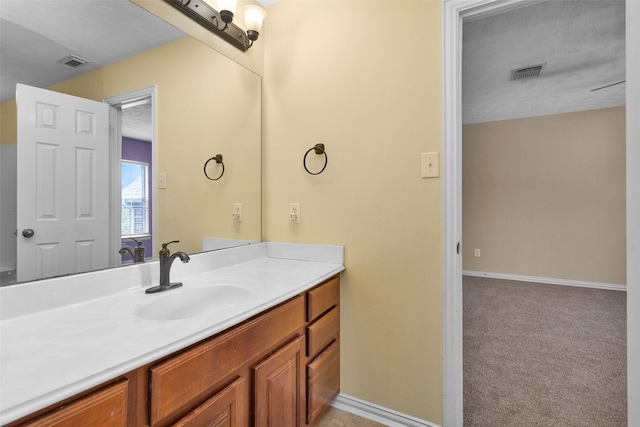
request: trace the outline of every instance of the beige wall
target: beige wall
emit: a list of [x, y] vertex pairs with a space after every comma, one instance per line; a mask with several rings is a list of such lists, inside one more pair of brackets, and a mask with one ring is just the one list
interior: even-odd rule
[[[441, 5], [440, 1], [282, 1], [270, 6], [265, 32], [264, 185], [264, 235], [266, 240], [344, 245], [346, 258], [342, 286], [342, 307], [341, 392], [438, 424], [442, 422], [442, 179], [420, 179], [421, 152], [441, 151]], [[320, 141], [326, 145], [329, 163], [322, 175], [312, 176], [303, 170], [302, 159], [305, 151]], [[291, 230], [288, 219], [288, 202], [301, 202], [302, 223]]]
[[16, 103], [13, 101], [8, 101], [0, 104], [0, 145], [15, 143], [17, 140], [17, 129], [16, 125], [17, 119], [17, 114]]
[[[626, 285], [625, 218], [625, 109], [615, 108], [463, 126], [463, 269], [476, 271]], [[481, 258], [473, 257], [474, 248], [481, 249]]]
[[[153, 85], [157, 85], [157, 172], [167, 173], [167, 188], [158, 190], [158, 230], [156, 243], [173, 240], [181, 240], [173, 249], [190, 252], [201, 251], [201, 237], [212, 237], [261, 240], [261, 77], [190, 37], [179, 40], [53, 86], [48, 89], [100, 101], [106, 98]], [[215, 183], [207, 180], [203, 173], [204, 161], [219, 153], [223, 154], [226, 170], [223, 178]], [[2, 105], [2, 137], [15, 140], [15, 115], [10, 114], [15, 108], [15, 101], [8, 101]], [[234, 228], [231, 215], [234, 202], [243, 202], [244, 223]]]

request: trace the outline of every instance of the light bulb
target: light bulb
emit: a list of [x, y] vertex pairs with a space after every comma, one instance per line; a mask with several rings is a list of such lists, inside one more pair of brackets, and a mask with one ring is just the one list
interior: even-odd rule
[[218, 11], [224, 11], [222, 10], [228, 11], [235, 15], [236, 11], [236, 0], [217, 0]]
[[266, 16], [266, 11], [262, 8], [256, 5], [248, 5], [244, 7], [245, 25], [249, 39], [253, 41], [257, 39], [261, 29], [263, 21]]
[[261, 31], [262, 24], [264, 19], [266, 15], [266, 11], [262, 8], [256, 5], [247, 5], [244, 9], [245, 21], [245, 25], [248, 30], [253, 30], [259, 32]]

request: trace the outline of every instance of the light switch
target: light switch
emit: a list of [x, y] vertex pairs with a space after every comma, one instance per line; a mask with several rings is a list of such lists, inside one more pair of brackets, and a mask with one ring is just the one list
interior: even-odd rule
[[166, 173], [158, 173], [158, 188], [161, 189], [165, 189], [167, 184], [166, 183]]
[[439, 152], [431, 152], [429, 153], [422, 153], [422, 178], [428, 178], [439, 177]]

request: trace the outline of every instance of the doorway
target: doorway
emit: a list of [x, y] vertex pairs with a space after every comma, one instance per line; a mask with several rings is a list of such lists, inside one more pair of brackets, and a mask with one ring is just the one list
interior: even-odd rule
[[[443, 150], [444, 170], [443, 179], [444, 207], [443, 242], [444, 264], [443, 276], [444, 330], [444, 426], [462, 426], [462, 261], [459, 250], [462, 236], [462, 191], [461, 76], [462, 20], [472, 16], [476, 17], [494, 13], [497, 9], [517, 6], [522, 2], [513, 0], [488, 2], [482, 1], [446, 0], [443, 4], [443, 95], [444, 132]], [[640, 179], [640, 173], [631, 161], [638, 156], [638, 149], [631, 144], [627, 144], [627, 247], [631, 248], [640, 228], [640, 217], [637, 213], [640, 202], [640, 192], [631, 186]], [[640, 397], [640, 391], [633, 375], [638, 370], [631, 355], [638, 352], [638, 344], [631, 333], [638, 321], [630, 314], [640, 309], [640, 303], [636, 291], [629, 286], [628, 299], [628, 331], [629, 363], [628, 370], [629, 392], [628, 397], [630, 402]], [[636, 117], [640, 109], [636, 100], [640, 97], [639, 88], [631, 79], [627, 83], [627, 141], [634, 141], [640, 136], [638, 126], [633, 124], [630, 117]], [[639, 251], [627, 250], [627, 283], [637, 282], [640, 272], [633, 266], [640, 265]], [[627, 2], [627, 41], [632, 33], [638, 35], [638, 29], [630, 25], [635, 19], [636, 25], [640, 16], [640, 8]], [[627, 47], [627, 77], [639, 72], [640, 62], [637, 54], [633, 60]], [[629, 407], [629, 424], [633, 424], [635, 408]]]
[[[155, 87], [151, 86], [104, 99], [112, 107], [110, 119], [113, 131], [112, 135], [111, 204], [120, 208], [112, 210], [111, 227], [111, 243], [113, 248], [128, 248], [132, 250], [140, 246], [144, 248], [145, 258], [151, 258], [156, 251], [156, 245], [154, 238], [156, 227], [155, 213], [156, 195], [153, 180], [156, 162], [155, 105]], [[114, 265], [132, 263], [132, 251], [122, 251], [120, 259], [115, 260]]]

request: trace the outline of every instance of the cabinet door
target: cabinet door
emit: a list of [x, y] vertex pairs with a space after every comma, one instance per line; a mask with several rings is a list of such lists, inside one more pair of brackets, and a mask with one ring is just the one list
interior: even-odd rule
[[33, 421], [23, 424], [24, 427], [66, 427], [89, 426], [114, 427], [126, 427], [127, 418], [128, 381], [122, 381], [95, 392]]
[[327, 408], [339, 391], [340, 387], [340, 352], [339, 341], [334, 341], [331, 345], [318, 356], [315, 360], [308, 364], [307, 371], [307, 381], [308, 385], [307, 396], [307, 421], [311, 426]]
[[177, 427], [199, 427], [203, 426], [212, 427], [243, 427], [247, 425], [246, 415], [245, 378], [239, 378], [224, 389], [216, 394], [172, 426]]
[[265, 427], [300, 426], [301, 416], [303, 409], [303, 379], [304, 373], [303, 368], [304, 362], [303, 358], [304, 336], [300, 336], [253, 368], [255, 381], [254, 398], [255, 403], [254, 410], [255, 426]]

